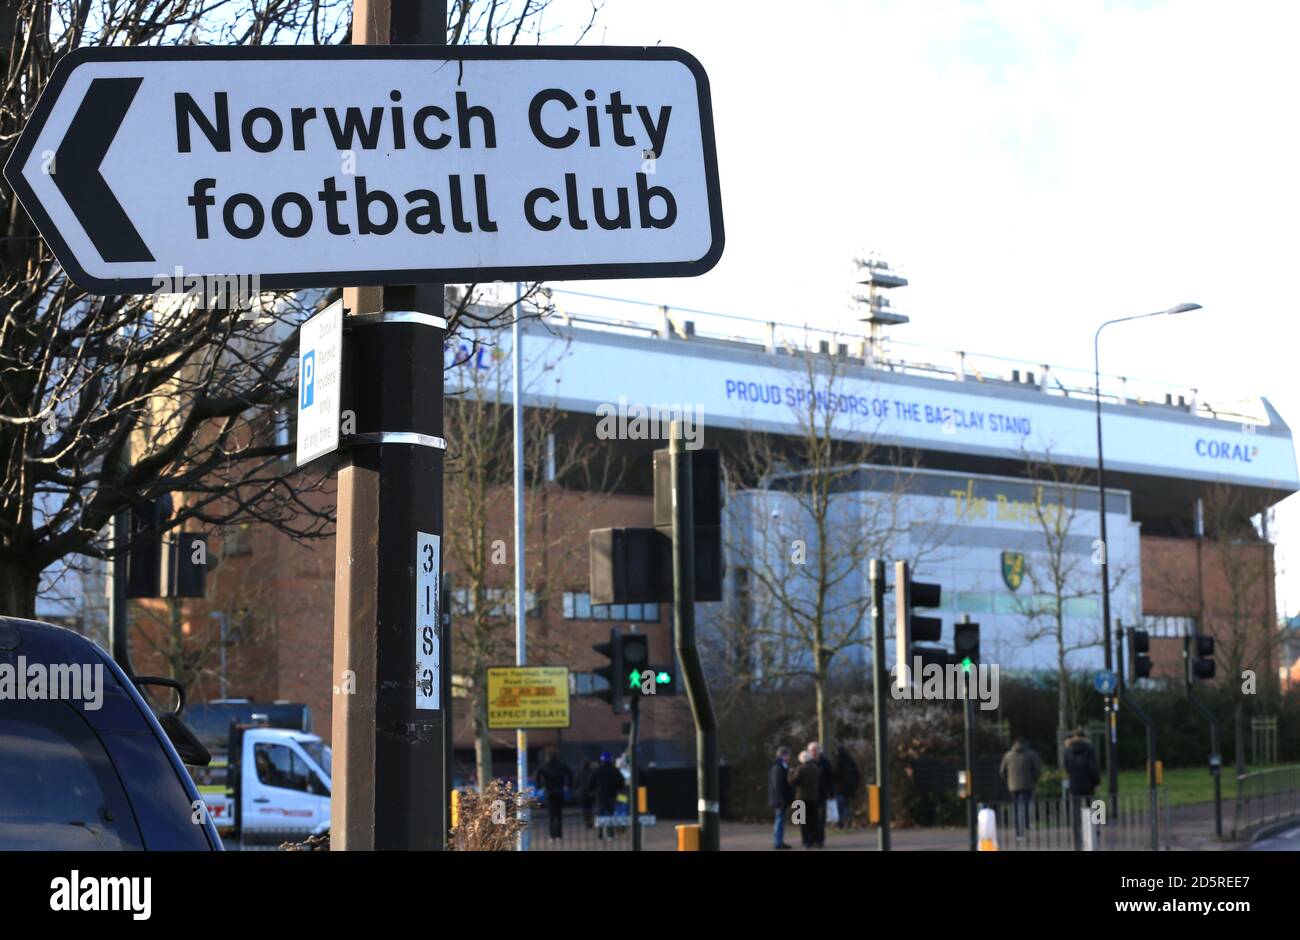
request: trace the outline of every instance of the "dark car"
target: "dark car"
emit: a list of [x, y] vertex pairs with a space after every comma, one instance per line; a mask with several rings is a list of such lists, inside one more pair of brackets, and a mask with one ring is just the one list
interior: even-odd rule
[[0, 850], [221, 850], [219, 837], [164, 725], [185, 747], [187, 733], [174, 716], [162, 714], [162, 722], [134, 684], [101, 648], [73, 631], [41, 622], [0, 617]]

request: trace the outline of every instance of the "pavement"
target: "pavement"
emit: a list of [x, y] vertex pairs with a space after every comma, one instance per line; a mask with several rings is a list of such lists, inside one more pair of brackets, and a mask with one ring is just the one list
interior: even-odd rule
[[[1230, 851], [1246, 849], [1300, 851], [1300, 820], [1295, 829], [1270, 836], [1253, 845], [1248, 838], [1218, 840], [1215, 835], [1214, 803], [1208, 802], [1174, 808], [1169, 811], [1169, 832], [1161, 837], [1162, 848], [1167, 839], [1169, 849], [1176, 851]], [[963, 827], [895, 828], [891, 833], [891, 849], [899, 851], [969, 851], [968, 831]], [[721, 829], [721, 845], [725, 851], [773, 851], [771, 824], [723, 821]], [[876, 828], [842, 830], [829, 828], [824, 851], [873, 851], [879, 848]], [[643, 829], [643, 849], [647, 851], [676, 851], [676, 820], [659, 820], [656, 825]], [[580, 820], [566, 820], [566, 849], [615, 848], [608, 844], [587, 846], [581, 836], [574, 838], [581, 829]], [[786, 840], [794, 852], [802, 852], [798, 826], [786, 825]], [[1222, 809], [1225, 834], [1231, 831], [1233, 805], [1226, 800]]]

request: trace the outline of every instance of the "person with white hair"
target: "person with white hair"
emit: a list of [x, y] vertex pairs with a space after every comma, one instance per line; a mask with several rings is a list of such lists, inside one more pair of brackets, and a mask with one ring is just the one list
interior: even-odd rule
[[789, 782], [795, 789], [795, 805], [796, 818], [799, 818], [799, 810], [802, 809], [801, 828], [801, 840], [805, 849], [815, 848], [818, 844], [818, 830], [822, 809], [819, 804], [821, 789], [819, 768], [807, 749], [799, 753], [799, 765], [789, 770]]
[[818, 802], [820, 817], [817, 824], [816, 837], [816, 844], [818, 848], [824, 848], [828, 805], [834, 794], [834, 775], [832, 766], [829, 760], [822, 751], [819, 742], [813, 741], [808, 743], [807, 748], [811, 761], [817, 765], [819, 773], [819, 791]]

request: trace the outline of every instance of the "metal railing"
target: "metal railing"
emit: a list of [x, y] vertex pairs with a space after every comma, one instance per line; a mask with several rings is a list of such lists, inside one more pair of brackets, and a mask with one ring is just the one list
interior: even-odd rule
[[[631, 847], [631, 834], [629, 825], [596, 826], [594, 818], [590, 827], [580, 810], [567, 808], [563, 815], [562, 838], [553, 840], [550, 836], [548, 815], [545, 808], [534, 808], [532, 812], [528, 847], [529, 851], [629, 851]], [[627, 817], [620, 817], [623, 823], [627, 822]]]
[[[998, 846], [999, 851], [1081, 851], [1150, 850], [1152, 845], [1151, 800], [1148, 790], [1119, 795], [1115, 804], [1100, 794], [1096, 799], [1102, 806], [1096, 809], [1090, 800], [1086, 807], [1091, 815], [1105, 821], [1084, 822], [1085, 804], [1062, 797], [1031, 800], [1019, 805], [1020, 817], [1017, 821], [1017, 805], [1011, 801], [981, 804], [981, 808], [992, 808], [995, 812]], [[1165, 789], [1159, 788], [1156, 795], [1157, 844], [1168, 850], [1170, 822], [1168, 801]]]
[[[553, 321], [578, 328], [633, 335], [741, 345], [772, 351], [826, 352], [848, 358], [875, 370], [963, 382], [998, 383], [1033, 388], [1049, 396], [1091, 399], [1095, 392], [1093, 371], [889, 339], [872, 344], [862, 325], [852, 321], [837, 329], [648, 302], [562, 289], [546, 291]], [[1172, 408], [1204, 418], [1251, 425], [1265, 425], [1269, 422], [1258, 399], [1210, 403], [1198, 388], [1103, 373], [1100, 392], [1103, 402]]]
[[1239, 833], [1245, 835], [1264, 825], [1300, 816], [1300, 766], [1289, 766], [1250, 772], [1237, 777], [1237, 796], [1231, 837], [1237, 838]]

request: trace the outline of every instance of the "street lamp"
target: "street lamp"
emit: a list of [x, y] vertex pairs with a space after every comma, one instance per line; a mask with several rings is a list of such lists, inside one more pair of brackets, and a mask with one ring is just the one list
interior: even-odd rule
[[[1094, 336], [1094, 388], [1097, 440], [1097, 483], [1099, 500], [1100, 536], [1102, 550], [1101, 563], [1104, 658], [1106, 669], [1111, 669], [1113, 664], [1112, 655], [1108, 552], [1109, 550], [1106, 521], [1106, 503], [1099, 360], [1099, 337], [1104, 328], [1113, 324], [1166, 315], [1175, 315], [1201, 309], [1201, 305], [1193, 303], [1181, 303], [1164, 310], [1105, 321], [1097, 329]], [[1113, 802], [1118, 792], [1117, 750], [1113, 727], [1114, 713], [1109, 716], [1107, 735], [1109, 791]]]

